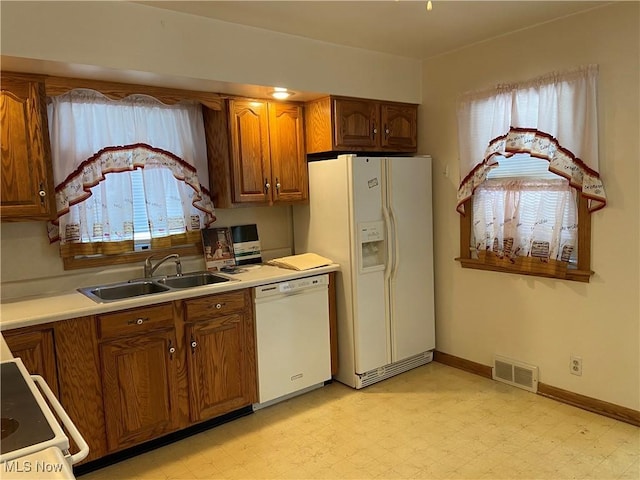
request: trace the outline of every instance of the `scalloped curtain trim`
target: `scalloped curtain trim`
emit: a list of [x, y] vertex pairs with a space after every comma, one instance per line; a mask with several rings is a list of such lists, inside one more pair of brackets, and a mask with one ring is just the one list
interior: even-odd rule
[[102, 149], [86, 160], [56, 188], [55, 196], [57, 213], [55, 219], [50, 222], [49, 233], [50, 244], [60, 240], [59, 226], [59, 218], [70, 212], [70, 207], [87, 199], [92, 195], [90, 189], [104, 180], [106, 174], [131, 171], [137, 168], [169, 168], [176, 179], [185, 183], [193, 190], [192, 206], [205, 214], [205, 228], [209, 226], [216, 220], [214, 208], [208, 190], [201, 185], [198, 179], [195, 168], [171, 152], [142, 143], [129, 145], [108, 147]]
[[476, 188], [485, 181], [489, 171], [498, 165], [493, 157], [500, 156], [509, 157], [518, 153], [526, 153], [533, 157], [549, 161], [548, 170], [567, 179], [573, 187], [580, 191], [581, 195], [589, 200], [589, 211], [594, 212], [606, 206], [606, 197], [603, 184], [598, 173], [590, 168], [567, 149], [562, 147], [557, 140], [550, 134], [533, 129], [511, 127], [508, 133], [492, 140], [487, 147], [483, 161], [476, 166], [462, 181], [458, 189], [456, 210], [461, 214], [465, 214], [464, 203], [471, 198]]

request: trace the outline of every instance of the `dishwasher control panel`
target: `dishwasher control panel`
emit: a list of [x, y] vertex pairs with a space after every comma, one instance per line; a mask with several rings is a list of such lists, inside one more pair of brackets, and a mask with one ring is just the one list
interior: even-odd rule
[[262, 298], [274, 295], [278, 295], [297, 292], [298, 291], [318, 287], [328, 286], [329, 282], [329, 276], [325, 273], [324, 275], [320, 275], [295, 279], [256, 287], [255, 292], [256, 298]]

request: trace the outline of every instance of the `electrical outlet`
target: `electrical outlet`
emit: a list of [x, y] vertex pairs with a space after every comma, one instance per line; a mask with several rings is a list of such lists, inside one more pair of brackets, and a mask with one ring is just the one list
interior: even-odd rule
[[570, 360], [570, 373], [576, 375], [581, 376], [582, 374], [582, 358], [577, 356], [571, 355]]

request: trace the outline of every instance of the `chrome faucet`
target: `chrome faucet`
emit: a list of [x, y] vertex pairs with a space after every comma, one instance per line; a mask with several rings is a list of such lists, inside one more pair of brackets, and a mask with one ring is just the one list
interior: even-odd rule
[[150, 256], [145, 259], [144, 268], [144, 274], [145, 278], [150, 278], [158, 267], [166, 261], [170, 259], [174, 259], [176, 266], [176, 275], [181, 277], [182, 273], [182, 268], [179, 255], [177, 254], [171, 254], [166, 256], [161, 259], [153, 266], [151, 260], [154, 258], [154, 254]]

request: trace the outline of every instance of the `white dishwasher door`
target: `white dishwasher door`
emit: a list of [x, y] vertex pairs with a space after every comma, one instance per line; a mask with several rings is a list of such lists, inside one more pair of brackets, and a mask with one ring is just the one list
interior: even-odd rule
[[323, 275], [256, 287], [256, 338], [258, 373], [259, 403], [263, 404], [278, 398], [322, 383], [331, 378], [331, 362], [329, 328], [328, 285], [328, 275]]

